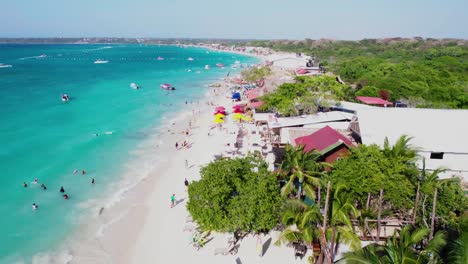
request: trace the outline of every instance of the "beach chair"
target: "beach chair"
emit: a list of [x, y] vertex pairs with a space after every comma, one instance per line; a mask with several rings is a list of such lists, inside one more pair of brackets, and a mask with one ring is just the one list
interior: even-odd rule
[[230, 254], [233, 255], [237, 254], [239, 245], [232, 244], [231, 245], [225, 248], [216, 248], [214, 252], [215, 255], [226, 255]]

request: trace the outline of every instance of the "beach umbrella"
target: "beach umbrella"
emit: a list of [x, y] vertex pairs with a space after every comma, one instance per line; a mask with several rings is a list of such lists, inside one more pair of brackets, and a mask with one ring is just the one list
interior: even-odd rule
[[237, 105], [233, 106], [233, 109], [240, 109], [243, 107], [240, 105]]
[[234, 113], [236, 114], [233, 114], [232, 118], [237, 121], [239, 121], [244, 117], [243, 114], [239, 113]]
[[236, 109], [232, 112], [237, 113], [243, 113], [243, 111], [239, 109]]
[[216, 115], [215, 113], [215, 118], [220, 119], [224, 118], [225, 115], [221, 113], [217, 113]]
[[226, 110], [225, 107], [221, 106], [219, 106], [215, 108], [215, 111], [221, 111], [221, 112]]
[[224, 123], [224, 120], [220, 118], [216, 118], [214, 121], [214, 123], [220, 124], [218, 123]]

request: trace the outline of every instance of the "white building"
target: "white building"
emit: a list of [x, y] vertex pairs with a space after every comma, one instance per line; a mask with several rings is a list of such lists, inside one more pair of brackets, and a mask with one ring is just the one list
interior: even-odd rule
[[[420, 156], [425, 159], [426, 165], [426, 169], [433, 170], [440, 167], [447, 168], [447, 172], [439, 176], [442, 178], [457, 176], [462, 178], [464, 182], [468, 182], [468, 110], [450, 110], [428, 109], [406, 108], [383, 108], [374, 107], [370, 108], [362, 108], [357, 110], [361, 138], [363, 144], [375, 144], [382, 146], [386, 137], [388, 137], [390, 144], [394, 144], [400, 136], [407, 135], [413, 138], [409, 143], [418, 148]], [[422, 168], [422, 158], [419, 162], [419, 167]]]

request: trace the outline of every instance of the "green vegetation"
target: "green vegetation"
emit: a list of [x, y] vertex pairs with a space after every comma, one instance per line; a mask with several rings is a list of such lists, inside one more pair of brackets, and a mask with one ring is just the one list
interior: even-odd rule
[[320, 61], [322, 65], [329, 65], [330, 70], [347, 82], [356, 84], [356, 95], [378, 96], [378, 90], [389, 90], [391, 100], [403, 100], [413, 105], [421, 107], [446, 108], [468, 108], [468, 42], [461, 40], [431, 40], [414, 39], [408, 40], [398, 39], [382, 40], [366, 39], [359, 41], [340, 41], [314, 40], [296, 41], [254, 41], [249, 45], [269, 47], [275, 50], [294, 52], [301, 52], [311, 55]]
[[248, 157], [230, 160], [220, 160], [213, 162], [201, 169], [202, 179], [189, 185], [189, 201], [187, 207], [189, 212], [202, 229], [226, 232], [242, 231], [247, 232], [253, 232], [268, 231], [276, 226], [279, 218], [278, 214], [282, 201], [276, 179], [267, 169], [267, 164], [258, 158]]
[[241, 72], [241, 75], [243, 79], [249, 82], [254, 82], [264, 78], [270, 75], [271, 75], [272, 72], [270, 68], [271, 67], [265, 66], [261, 67], [253, 67], [246, 69]]
[[[274, 174], [267, 170], [267, 165], [261, 158], [252, 156], [229, 160], [218, 160], [201, 169], [202, 179], [189, 185], [189, 201], [187, 207], [193, 218], [203, 230], [229, 232], [268, 232], [279, 225], [282, 230], [276, 244], [304, 243], [320, 251], [309, 260], [318, 263], [333, 263], [341, 244], [348, 244], [354, 252], [346, 255], [345, 263], [446, 263], [451, 259], [459, 261], [466, 259], [467, 217], [468, 200], [461, 188], [460, 181], [455, 179], [441, 180], [437, 177], [443, 170], [427, 172], [418, 170], [415, 164], [417, 157], [416, 150], [410, 147], [411, 138], [403, 136], [392, 146], [386, 139], [381, 149], [376, 145], [354, 147], [348, 156], [336, 161], [333, 165], [322, 163], [318, 153], [313, 151], [305, 153], [303, 147], [287, 147], [279, 170]], [[407, 225], [388, 239], [384, 245], [373, 244], [361, 249], [360, 236], [376, 240], [376, 220], [380, 212], [382, 225], [389, 218], [410, 221]], [[433, 202], [436, 202], [435, 224], [431, 225]], [[417, 213], [416, 221], [412, 224], [413, 212]], [[380, 190], [383, 190], [382, 203], [379, 202]], [[419, 203], [415, 209], [415, 197], [419, 197]]]
[[429, 232], [427, 228], [415, 229], [409, 225], [405, 225], [401, 230], [394, 233], [392, 237], [388, 238], [385, 245], [372, 244], [359, 250], [354, 252], [346, 253], [343, 261], [339, 263], [358, 264], [399, 264], [412, 263], [416, 264], [437, 263], [442, 263], [439, 253], [446, 244], [446, 234], [443, 232], [439, 232], [435, 234], [434, 238], [430, 240], [422, 250], [416, 250], [423, 244], [423, 240], [427, 239]]
[[292, 116], [302, 114], [306, 114], [315, 113], [319, 106], [327, 106], [336, 101], [347, 99], [350, 99], [351, 88], [336, 81], [335, 77], [323, 75], [322, 76], [312, 77], [306, 76], [296, 77], [296, 83], [286, 83], [279, 86], [275, 91], [264, 96], [260, 100], [266, 103], [261, 108], [262, 111], [274, 111], [286, 116]]

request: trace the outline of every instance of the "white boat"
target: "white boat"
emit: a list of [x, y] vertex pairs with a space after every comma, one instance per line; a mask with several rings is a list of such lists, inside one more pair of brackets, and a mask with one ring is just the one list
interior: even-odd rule
[[0, 68], [8, 68], [12, 67], [12, 65], [1, 63], [0, 64]]
[[241, 61], [237, 60], [236, 59], [235, 64], [240, 64], [240, 62]]
[[40, 54], [42, 55], [38, 56], [38, 58], [44, 58], [48, 56], [45, 54]]
[[190, 57], [186, 60], [190, 61], [194, 61], [194, 58]]
[[68, 102], [70, 99], [69, 95], [67, 94], [62, 94], [61, 100], [64, 102]]
[[158, 55], [157, 60], [160, 61], [164, 60], [164, 58], [159, 56]]
[[205, 70], [210, 70], [210, 66], [209, 65], [205, 65]]
[[131, 88], [136, 90], [140, 88], [139, 87], [136, 83], [130, 83], [130, 86]]
[[104, 60], [99, 59], [95, 61], [94, 64], [105, 64], [109, 62], [110, 61]]

